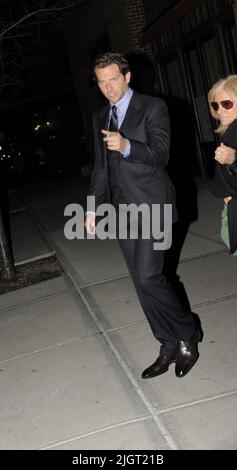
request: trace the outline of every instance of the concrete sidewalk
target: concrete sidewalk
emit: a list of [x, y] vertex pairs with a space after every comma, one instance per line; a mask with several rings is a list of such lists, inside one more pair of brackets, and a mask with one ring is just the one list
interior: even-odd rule
[[0, 346], [1, 408], [0, 449], [110, 449], [114, 450], [137, 449], [237, 449], [237, 376], [236, 372], [237, 352], [237, 323], [236, 258], [229, 256], [219, 237], [219, 223], [221, 202], [214, 199], [206, 182], [199, 186], [199, 219], [192, 224], [183, 249], [179, 272], [186, 289], [193, 309], [200, 317], [205, 337], [199, 348], [200, 357], [196, 365], [184, 379], [176, 379], [173, 365], [165, 375], [146, 381], [140, 379], [141, 371], [157, 358], [158, 348], [139, 304], [129, 275], [116, 241], [85, 240], [69, 241], [64, 238], [63, 228], [66, 220], [63, 215], [65, 204], [85, 201], [84, 181], [75, 178], [41, 182], [21, 189], [24, 201], [29, 210], [12, 217], [14, 228], [14, 249], [18, 260], [31, 258], [55, 250], [66, 272], [61, 277], [0, 296]]

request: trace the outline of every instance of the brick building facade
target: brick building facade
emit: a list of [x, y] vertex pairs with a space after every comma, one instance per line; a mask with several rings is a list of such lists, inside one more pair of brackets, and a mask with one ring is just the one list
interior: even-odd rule
[[[207, 100], [207, 94], [212, 85], [220, 78], [228, 75], [237, 73], [237, 0], [181, 0], [164, 2], [164, 0], [144, 0], [144, 6], [149, 25], [141, 36], [142, 45], [152, 44], [159, 78], [160, 91], [173, 103], [185, 103], [190, 109], [196, 139], [193, 151], [193, 159], [197, 173], [203, 176], [212, 176], [215, 168], [213, 153], [218, 141], [214, 132], [215, 124], [210, 115]], [[172, 116], [179, 107], [176, 105], [172, 107]], [[182, 119], [184, 120], [186, 113], [182, 113]]]

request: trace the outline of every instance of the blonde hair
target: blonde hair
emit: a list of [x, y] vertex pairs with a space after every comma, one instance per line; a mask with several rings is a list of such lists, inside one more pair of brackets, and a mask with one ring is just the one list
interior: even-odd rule
[[[217, 90], [224, 90], [229, 96], [232, 101], [236, 104], [237, 104], [237, 75], [230, 75], [225, 78], [223, 78], [217, 81], [212, 87], [208, 93], [208, 100], [210, 111], [212, 115], [215, 119], [219, 120], [219, 116], [218, 116], [217, 112], [215, 112], [211, 106], [211, 102], [214, 101], [214, 96]], [[217, 128], [215, 132], [220, 133], [224, 133], [228, 127], [228, 125], [224, 125], [220, 123], [219, 127]]]

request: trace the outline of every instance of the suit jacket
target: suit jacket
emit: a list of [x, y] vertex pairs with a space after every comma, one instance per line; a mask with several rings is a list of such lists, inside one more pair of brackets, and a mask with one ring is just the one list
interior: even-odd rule
[[[119, 158], [117, 169], [120, 185], [127, 204], [134, 203], [138, 205], [146, 202], [149, 206], [152, 204], [173, 204], [173, 222], [177, 219], [177, 215], [175, 201], [175, 191], [165, 169], [169, 159], [170, 129], [168, 110], [164, 101], [158, 98], [151, 97], [134, 92], [130, 101], [125, 118], [119, 130], [120, 133], [130, 141], [131, 145], [130, 155], [125, 159], [118, 151], [112, 158]], [[97, 208], [99, 204], [110, 202], [108, 178], [107, 151], [106, 146], [103, 140], [101, 129], [107, 129], [108, 125], [109, 108], [109, 104], [100, 111], [95, 113], [94, 118], [95, 148], [95, 164], [91, 179], [91, 187], [90, 194], [95, 196], [96, 204]]]

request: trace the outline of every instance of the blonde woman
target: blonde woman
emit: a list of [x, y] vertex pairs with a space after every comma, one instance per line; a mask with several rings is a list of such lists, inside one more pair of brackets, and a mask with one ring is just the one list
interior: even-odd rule
[[237, 146], [237, 75], [229, 75], [229, 76], [216, 82], [212, 87], [208, 94], [208, 99], [211, 115], [220, 122], [219, 126], [215, 132], [219, 134], [220, 140], [220, 144], [215, 151], [215, 159], [217, 163], [216, 167], [214, 183], [214, 194], [218, 197], [223, 197], [224, 203], [227, 208], [229, 234], [230, 254], [233, 254], [237, 248], [237, 152], [236, 154]]

